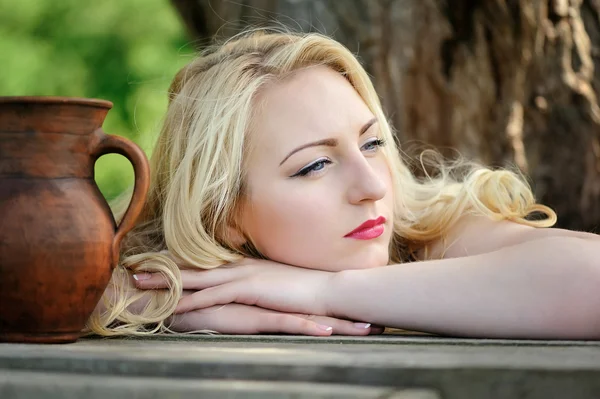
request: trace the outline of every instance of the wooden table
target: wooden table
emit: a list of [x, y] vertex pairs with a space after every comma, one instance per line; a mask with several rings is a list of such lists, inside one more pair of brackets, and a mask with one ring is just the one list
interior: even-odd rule
[[341, 337], [321, 338], [297, 336], [161, 336], [139, 339], [83, 339], [74, 344], [54, 345], [0, 344], [0, 399], [59, 398], [111, 399], [124, 398], [392, 398], [397, 399], [540, 398], [600, 398], [600, 342], [576, 341], [528, 341], [453, 339], [429, 336], [389, 335], [366, 337]]

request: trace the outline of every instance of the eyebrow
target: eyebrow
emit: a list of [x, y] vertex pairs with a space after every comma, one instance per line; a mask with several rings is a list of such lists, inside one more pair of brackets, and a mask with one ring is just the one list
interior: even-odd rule
[[[304, 149], [311, 147], [317, 146], [321, 146], [334, 147], [338, 145], [338, 140], [333, 138], [329, 138], [305, 144], [297, 148], [292, 151], [280, 162], [279, 167], [289, 158], [294, 154]], [[364, 125], [363, 125], [359, 131], [359, 137], [363, 134], [373, 125], [378, 121], [375, 117], [370, 120]]]

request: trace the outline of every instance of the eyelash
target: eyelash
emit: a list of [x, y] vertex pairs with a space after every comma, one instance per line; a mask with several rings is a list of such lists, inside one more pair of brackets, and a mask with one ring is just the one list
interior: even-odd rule
[[[291, 177], [304, 177], [309, 176], [320, 171], [324, 168], [324, 164], [325, 165], [333, 163], [327, 159], [321, 159], [309, 165], [302, 169]], [[366, 151], [375, 152], [380, 148], [386, 145], [386, 141], [383, 139], [377, 139], [367, 142], [363, 146], [371, 145], [375, 147]], [[316, 169], [315, 167], [319, 165], [323, 165], [323, 167]]]

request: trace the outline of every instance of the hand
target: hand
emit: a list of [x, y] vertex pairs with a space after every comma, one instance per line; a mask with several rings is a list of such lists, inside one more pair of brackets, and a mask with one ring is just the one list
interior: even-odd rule
[[[267, 261], [246, 259], [238, 263], [209, 270], [181, 270], [183, 287], [185, 291], [173, 317], [174, 324], [172, 328], [182, 331], [206, 329], [235, 334], [251, 334], [265, 332], [278, 332], [294, 334], [321, 335], [339, 334], [346, 335], [364, 335], [381, 333], [383, 328], [327, 317], [322, 313], [301, 310], [311, 308], [319, 310], [319, 287], [325, 287], [332, 273], [300, 268]], [[135, 283], [139, 289], [159, 289], [166, 288], [166, 282], [160, 275], [139, 274]]]
[[167, 325], [174, 331], [185, 332], [203, 330], [210, 330], [225, 334], [247, 334], [278, 333], [315, 336], [344, 335], [359, 336], [363, 335], [382, 334], [383, 328], [364, 323], [354, 323], [350, 321], [321, 316], [314, 316], [298, 314], [290, 314], [264, 309], [254, 306], [235, 304], [229, 304], [215, 306], [204, 309], [192, 311], [172, 316]]
[[[181, 270], [183, 289], [198, 291], [182, 298], [174, 313], [182, 313], [197, 309], [202, 309], [217, 305], [233, 303], [256, 306], [277, 311], [319, 315], [324, 316], [328, 315], [324, 295], [334, 273], [291, 266], [269, 261], [252, 259], [246, 259], [242, 261], [208, 270]], [[142, 275], [136, 275], [136, 286], [143, 289], [160, 288], [167, 288], [166, 281], [159, 275]]]

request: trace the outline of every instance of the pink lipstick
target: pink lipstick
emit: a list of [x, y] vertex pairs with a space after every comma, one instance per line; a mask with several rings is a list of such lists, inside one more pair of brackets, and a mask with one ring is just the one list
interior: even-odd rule
[[363, 240], [367, 240], [376, 238], [382, 235], [385, 228], [384, 224], [386, 220], [382, 215], [376, 219], [368, 220], [343, 237]]

